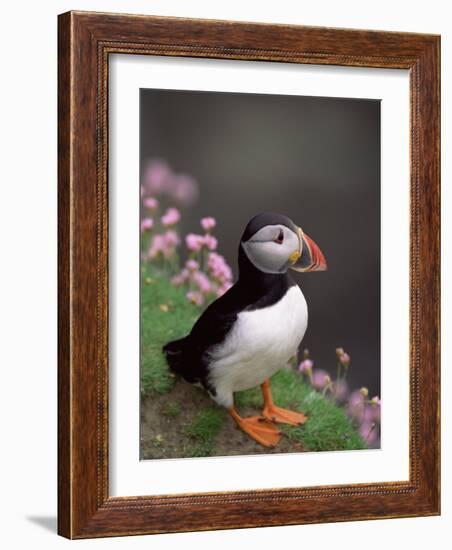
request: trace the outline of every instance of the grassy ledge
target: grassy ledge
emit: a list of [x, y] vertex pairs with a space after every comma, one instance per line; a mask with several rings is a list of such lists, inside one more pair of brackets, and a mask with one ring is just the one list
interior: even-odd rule
[[[280, 371], [270, 379], [274, 400], [279, 406], [304, 412], [309, 418], [305, 425], [295, 427], [280, 425], [284, 436], [277, 448], [269, 451], [256, 443], [236, 428], [232, 420], [223, 409], [215, 405], [205, 392], [178, 379], [169, 372], [161, 348], [166, 342], [186, 335], [202, 310], [187, 301], [184, 290], [176, 287], [148, 266], [142, 271], [141, 309], [141, 459], [212, 456], [277, 452], [322, 451], [364, 449], [366, 445], [343, 409], [314, 389], [295, 371], [287, 368]], [[262, 408], [262, 396], [259, 387], [235, 394], [236, 404], [242, 415], [258, 414]]]

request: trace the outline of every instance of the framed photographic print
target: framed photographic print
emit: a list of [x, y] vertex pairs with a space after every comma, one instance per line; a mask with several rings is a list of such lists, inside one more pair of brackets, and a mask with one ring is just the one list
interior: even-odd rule
[[59, 16], [59, 473], [59, 534], [74, 538], [264, 526], [439, 514], [439, 36], [82, 12], [70, 12]]

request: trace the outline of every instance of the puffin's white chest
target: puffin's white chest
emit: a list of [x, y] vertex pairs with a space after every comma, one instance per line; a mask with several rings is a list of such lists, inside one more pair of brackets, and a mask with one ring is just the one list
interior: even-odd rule
[[295, 354], [304, 336], [307, 326], [308, 314], [306, 301], [299, 287], [294, 284], [278, 302], [266, 308], [241, 312], [235, 324], [225, 341], [210, 353], [209, 365], [210, 369], [209, 379], [217, 391], [217, 401], [226, 406], [230, 405], [228, 396], [234, 392], [257, 386], [285, 365], [290, 358]]

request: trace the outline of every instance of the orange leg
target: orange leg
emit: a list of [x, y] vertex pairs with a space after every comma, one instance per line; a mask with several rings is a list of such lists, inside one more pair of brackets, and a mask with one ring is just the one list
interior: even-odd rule
[[230, 407], [228, 411], [239, 427], [243, 431], [260, 444], [267, 447], [275, 447], [278, 443], [281, 437], [281, 434], [277, 427], [270, 421], [258, 416], [244, 418], [240, 416], [234, 406]]
[[306, 422], [307, 418], [303, 413], [288, 410], [278, 407], [274, 404], [271, 392], [269, 380], [266, 380], [261, 386], [264, 399], [263, 417], [271, 421], [293, 425], [298, 425]]

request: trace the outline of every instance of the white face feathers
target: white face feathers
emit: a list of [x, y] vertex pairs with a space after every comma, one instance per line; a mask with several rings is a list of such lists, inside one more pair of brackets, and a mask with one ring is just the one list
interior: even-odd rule
[[301, 253], [302, 242], [300, 240], [300, 236], [286, 226], [277, 224], [279, 225], [267, 225], [256, 232], [249, 240], [242, 242], [242, 246], [248, 258], [255, 267], [266, 273], [278, 274], [286, 272], [293, 264], [294, 253]]

